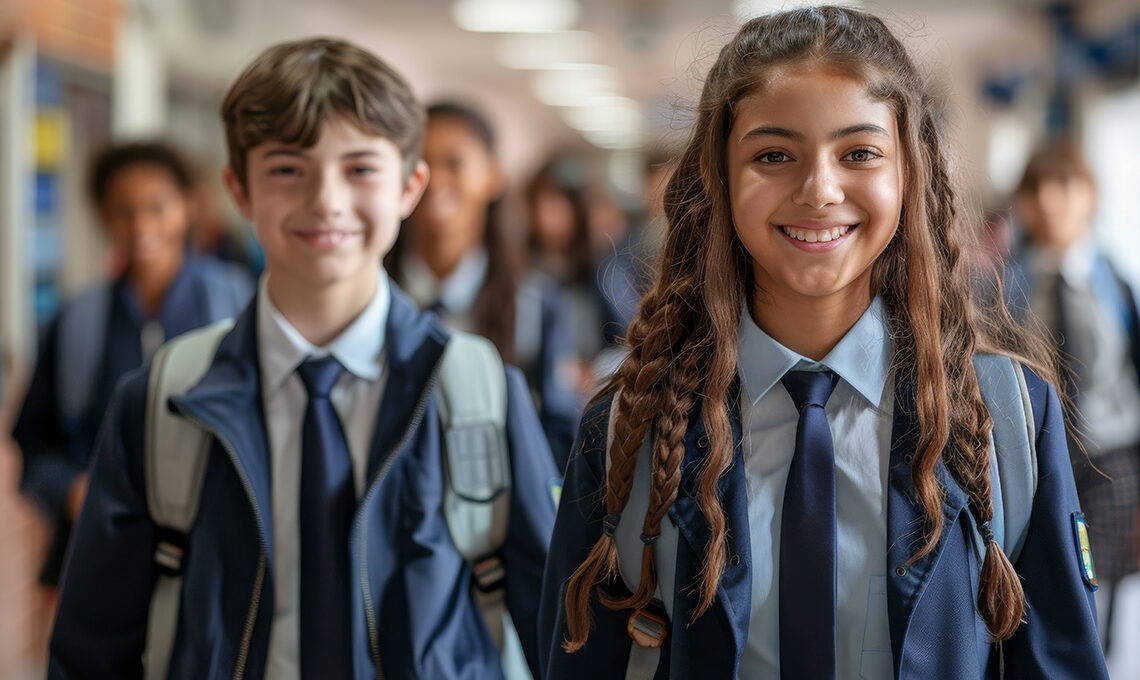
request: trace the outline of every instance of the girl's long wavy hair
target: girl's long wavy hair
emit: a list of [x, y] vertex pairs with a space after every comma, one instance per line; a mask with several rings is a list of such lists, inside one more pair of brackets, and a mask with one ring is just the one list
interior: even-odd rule
[[[629, 497], [639, 450], [647, 434], [652, 433], [650, 500], [642, 531], [652, 537], [679, 491], [686, 430], [698, 402], [710, 443], [699, 473], [696, 502], [710, 527], [692, 620], [704, 614], [713, 603], [726, 560], [726, 519], [717, 494], [717, 481], [733, 462], [733, 444], [726, 397], [736, 376], [739, 312], [755, 290], [750, 258], [733, 227], [725, 170], [726, 145], [737, 102], [756, 88], [773, 68], [804, 64], [835, 66], [862, 79], [872, 96], [888, 104], [896, 116], [905, 169], [903, 208], [898, 231], [872, 270], [872, 293], [883, 296], [895, 345], [893, 367], [896, 382], [915, 385], [918, 432], [911, 468], [915, 493], [927, 519], [911, 561], [932, 552], [943, 530], [943, 490], [934, 471], [940, 460], [969, 496], [970, 510], [980, 524], [992, 520], [989, 443], [992, 421], [982, 398], [972, 359], [976, 351], [1010, 354], [1052, 381], [1055, 367], [1048, 346], [1017, 326], [1002, 303], [997, 272], [990, 271], [997, 294], [989, 305], [976, 296], [964, 251], [976, 237], [963, 215], [940, 128], [938, 102], [899, 41], [878, 17], [840, 7], [817, 7], [763, 16], [747, 22], [721, 51], [704, 84], [695, 125], [665, 194], [668, 233], [658, 277], [628, 330], [629, 355], [603, 391], [617, 399], [604, 494], [606, 513], [620, 514]], [[650, 602], [658, 582], [652, 546], [644, 547], [639, 586], [628, 598], [616, 598], [597, 586], [617, 576], [617, 550], [613, 537], [603, 534], [569, 580], [566, 597], [568, 632], [563, 648], [572, 653], [584, 645], [592, 625], [590, 599], [596, 588], [600, 601], [610, 608], [638, 608]], [[1020, 625], [1025, 601], [1019, 578], [999, 545], [988, 541], [978, 596], [978, 611], [994, 640], [1008, 639]]]

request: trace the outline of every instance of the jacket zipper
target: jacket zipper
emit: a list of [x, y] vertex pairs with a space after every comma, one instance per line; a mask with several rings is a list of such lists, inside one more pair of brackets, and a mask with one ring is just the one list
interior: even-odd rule
[[[240, 645], [237, 653], [232, 680], [242, 680], [249, 651], [253, 630], [257, 616], [267, 568], [267, 552], [264, 545], [259, 545], [259, 560], [250, 606], [244, 626]], [[255, 498], [252, 485], [238, 459], [235, 451], [227, 439], [200, 419], [178, 408], [180, 415], [195, 424], [218, 441], [229, 457], [238, 475], [254, 513], [255, 521], [260, 537], [265, 535], [264, 523]]]
[[[368, 630], [371, 655], [375, 666], [377, 680], [384, 680], [379, 644], [379, 634], [374, 606], [369, 588], [366, 558], [366, 534], [364, 525], [365, 513], [362, 513], [355, 522], [357, 534], [360, 538], [359, 573]], [[440, 363], [437, 363], [415, 407], [406, 429], [398, 442], [389, 452], [359, 506], [363, 508], [375, 493], [380, 483], [393, 464], [399, 451], [406, 446], [412, 434], [418, 427], [423, 417], [428, 397], [433, 390], [438, 379]]]

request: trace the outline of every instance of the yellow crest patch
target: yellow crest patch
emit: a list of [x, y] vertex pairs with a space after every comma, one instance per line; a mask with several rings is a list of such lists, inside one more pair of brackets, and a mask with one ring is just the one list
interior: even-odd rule
[[1090, 589], [1095, 591], [1098, 587], [1098, 582], [1092, 556], [1087, 523], [1083, 513], [1072, 513], [1074, 539], [1083, 578]]
[[548, 488], [555, 508], [557, 508], [559, 504], [562, 491], [562, 479], [559, 477], [554, 477], [548, 480]]

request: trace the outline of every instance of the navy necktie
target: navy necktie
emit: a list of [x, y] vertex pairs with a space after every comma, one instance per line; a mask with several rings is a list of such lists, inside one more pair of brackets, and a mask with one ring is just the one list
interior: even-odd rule
[[352, 464], [342, 426], [328, 396], [343, 369], [332, 356], [323, 359], [306, 361], [297, 370], [308, 392], [308, 402], [303, 423], [300, 498], [300, 657], [302, 678], [347, 678], [352, 676], [351, 617], [351, 578], [349, 562], [349, 535], [356, 504]]
[[824, 407], [839, 378], [832, 372], [790, 371], [781, 380], [799, 412], [795, 451], [790, 465], [782, 511], [780, 548], [779, 613], [780, 668], [782, 680], [817, 680], [836, 677], [835, 648], [836, 510], [834, 459], [832, 439]]

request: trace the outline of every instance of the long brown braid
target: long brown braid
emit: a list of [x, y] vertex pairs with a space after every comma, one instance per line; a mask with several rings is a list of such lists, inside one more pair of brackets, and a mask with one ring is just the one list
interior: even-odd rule
[[[710, 528], [699, 583], [699, 602], [689, 621], [703, 615], [712, 604], [725, 563], [727, 526], [716, 485], [732, 462], [733, 446], [726, 398], [736, 373], [739, 316], [745, 300], [757, 294], [749, 257], [731, 223], [725, 167], [726, 142], [738, 100], [764, 85], [764, 76], [774, 67], [805, 63], [838, 67], [863, 80], [871, 96], [890, 105], [896, 116], [904, 162], [903, 209], [898, 232], [872, 268], [872, 293], [881, 295], [888, 310], [895, 351], [892, 369], [897, 384], [914, 384], [918, 435], [911, 470], [916, 496], [927, 520], [910, 558], [915, 561], [935, 549], [943, 529], [942, 504], [945, 492], [935, 473], [940, 461], [964, 490], [987, 544], [978, 599], [978, 611], [994, 640], [1008, 639], [1020, 625], [1025, 599], [1016, 573], [988, 528], [993, 516], [990, 482], [989, 436], [993, 424], [981, 394], [972, 359], [977, 351], [1011, 355], [1055, 384], [1050, 348], [1017, 325], [1001, 303], [988, 306], [976, 300], [964, 252], [977, 239], [960, 206], [939, 123], [940, 107], [903, 47], [881, 20], [858, 10], [818, 6], [751, 19], [721, 51], [704, 84], [694, 129], [666, 191], [665, 204], [669, 227], [659, 276], [629, 330], [630, 353], [602, 394], [617, 394], [605, 489], [606, 513], [618, 516], [629, 499], [638, 452], [652, 424], [651, 498], [642, 531], [651, 540], [679, 489], [684, 434], [698, 402], [709, 441], [697, 482], [696, 501]], [[591, 627], [590, 597], [596, 587], [617, 574], [617, 548], [610, 533], [605, 531], [569, 581], [566, 598], [568, 635], [562, 646], [571, 653], [584, 645]], [[657, 581], [653, 551], [645, 546], [639, 585], [631, 597], [616, 599], [599, 592], [602, 603], [615, 608], [641, 606], [653, 595]]]

